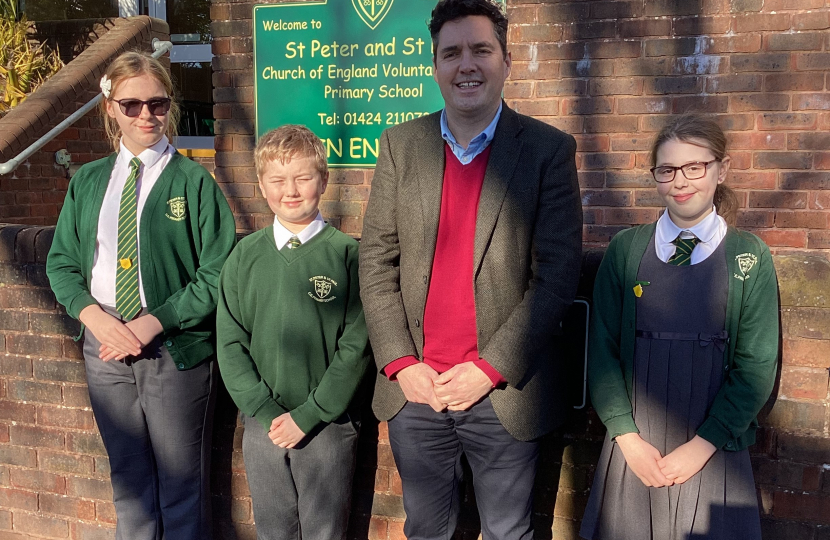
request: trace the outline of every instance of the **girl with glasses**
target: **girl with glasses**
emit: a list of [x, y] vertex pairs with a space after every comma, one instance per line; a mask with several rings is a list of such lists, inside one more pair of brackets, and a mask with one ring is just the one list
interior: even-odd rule
[[737, 208], [737, 197], [723, 185], [730, 165], [724, 133], [711, 117], [685, 115], [674, 118], [658, 135], [652, 149], [653, 172], [657, 191], [667, 208], [657, 222], [620, 232], [611, 242], [596, 277], [589, 352], [589, 380], [593, 405], [608, 431], [580, 533], [586, 539], [620, 540], [705, 538], [760, 540], [760, 521], [748, 448], [755, 440], [756, 416], [772, 391], [777, 365], [778, 337], [777, 283], [769, 249], [758, 237], [729, 226]]
[[171, 145], [178, 116], [171, 79], [159, 61], [139, 52], [128, 52], [114, 60], [101, 80], [103, 121], [116, 153], [81, 167], [70, 182], [47, 261], [47, 272], [53, 292], [69, 314], [83, 323], [85, 365], [91, 405], [109, 457], [119, 540], [154, 540], [162, 537], [186, 540], [211, 539], [209, 468], [212, 417], [216, 385], [214, 354], [215, 313], [219, 272], [235, 241], [235, 223], [227, 202], [208, 170], [179, 154]]

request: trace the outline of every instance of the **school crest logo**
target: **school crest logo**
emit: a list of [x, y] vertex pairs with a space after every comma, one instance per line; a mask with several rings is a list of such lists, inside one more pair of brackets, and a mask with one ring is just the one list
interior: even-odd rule
[[392, 5], [394, 0], [352, 0], [352, 3], [358, 15], [369, 28], [373, 30], [379, 25], [388, 13]]
[[326, 276], [314, 276], [308, 280], [314, 285], [314, 292], [308, 292], [309, 297], [318, 302], [329, 302], [337, 298], [331, 295], [333, 288], [337, 286], [337, 282], [334, 280]]
[[186, 215], [186, 197], [175, 197], [167, 201], [168, 210], [165, 215], [169, 219], [173, 221], [181, 221], [185, 219]]
[[757, 256], [751, 253], [745, 253], [736, 256], [736, 261], [741, 274], [742, 275], [734, 274], [734, 277], [743, 281], [744, 280], [750, 277], [748, 273], [757, 263]]

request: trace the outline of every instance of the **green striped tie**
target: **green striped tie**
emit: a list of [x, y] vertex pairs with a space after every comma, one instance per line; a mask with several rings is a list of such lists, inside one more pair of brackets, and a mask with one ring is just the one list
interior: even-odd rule
[[679, 235], [672, 243], [676, 246], [675, 254], [666, 261], [671, 265], [680, 266], [686, 266], [691, 264], [691, 255], [694, 248], [700, 241], [697, 237], [693, 237], [686, 239], [681, 238]]
[[118, 257], [116, 279], [116, 309], [126, 321], [132, 320], [141, 308], [141, 301], [139, 291], [137, 248], [137, 212], [136, 181], [139, 175], [141, 161], [136, 157], [130, 161], [130, 172], [122, 192], [119, 214], [118, 227], [118, 242], [117, 251]]
[[299, 247], [300, 247], [301, 243], [300, 238], [299, 240], [298, 236], [294, 235], [289, 240], [287, 246], [288, 244], [289, 249], [295, 249]]

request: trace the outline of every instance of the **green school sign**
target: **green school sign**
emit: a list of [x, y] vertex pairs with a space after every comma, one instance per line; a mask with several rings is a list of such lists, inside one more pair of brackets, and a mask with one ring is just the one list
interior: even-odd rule
[[437, 0], [329, 0], [320, 2], [256, 5], [253, 10], [256, 123], [257, 137], [283, 124], [303, 124], [312, 129], [325, 143], [331, 167], [374, 167], [379, 153], [379, 139], [383, 129], [441, 109], [443, 102], [438, 86], [434, 83], [431, 42], [426, 23]]

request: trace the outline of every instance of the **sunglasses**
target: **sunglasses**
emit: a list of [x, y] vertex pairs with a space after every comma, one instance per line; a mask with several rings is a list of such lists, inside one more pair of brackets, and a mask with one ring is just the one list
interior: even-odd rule
[[129, 117], [138, 117], [141, 113], [143, 106], [147, 105], [150, 114], [156, 116], [162, 116], [168, 113], [171, 104], [171, 100], [168, 96], [163, 98], [154, 98], [144, 101], [145, 100], [132, 99], [112, 100], [118, 104], [123, 114]]

